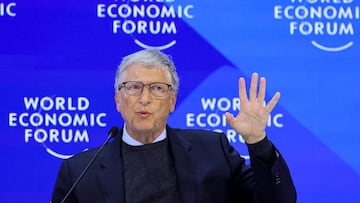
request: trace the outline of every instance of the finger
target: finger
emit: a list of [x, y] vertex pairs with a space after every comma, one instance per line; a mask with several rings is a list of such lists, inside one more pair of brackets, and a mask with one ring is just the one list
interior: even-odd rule
[[266, 85], [266, 79], [263, 77], [261, 77], [260, 80], [260, 86], [258, 96], [258, 102], [263, 103], [265, 99]]
[[279, 100], [281, 95], [280, 92], [276, 92], [275, 94], [270, 101], [266, 107], [266, 110], [270, 113], [273, 109]]
[[245, 80], [244, 78], [240, 78], [239, 81], [239, 91], [240, 105], [243, 104], [248, 101], [246, 89]]
[[227, 123], [232, 127], [233, 127], [234, 119], [234, 117], [231, 113], [227, 112], [226, 111], [225, 115]]
[[257, 73], [253, 73], [252, 75], [250, 89], [249, 93], [250, 101], [256, 101], [257, 92], [258, 80], [258, 75]]

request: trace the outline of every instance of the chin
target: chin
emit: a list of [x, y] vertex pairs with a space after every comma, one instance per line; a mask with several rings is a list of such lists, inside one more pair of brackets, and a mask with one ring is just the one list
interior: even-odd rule
[[157, 128], [155, 128], [156, 125], [152, 123], [149, 123], [139, 122], [135, 124], [134, 127], [139, 131], [151, 131]]

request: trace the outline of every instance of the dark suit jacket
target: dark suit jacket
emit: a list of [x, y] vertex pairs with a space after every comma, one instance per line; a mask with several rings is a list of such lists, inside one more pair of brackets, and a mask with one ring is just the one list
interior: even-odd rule
[[[289, 203], [296, 202], [296, 192], [286, 164], [281, 155], [274, 161], [269, 162], [261, 159], [261, 157], [252, 156], [250, 150], [251, 162], [251, 169], [229, 143], [224, 134], [200, 130], [183, 130], [167, 127], [167, 134], [177, 176], [182, 202], [187, 203], [195, 203], [260, 202]], [[115, 139], [106, 146], [91, 167], [65, 202], [72, 203], [124, 203], [124, 181], [122, 169], [121, 144], [122, 130]], [[98, 149], [92, 149], [74, 156], [68, 160], [64, 160], [59, 171], [52, 198], [52, 203], [59, 203]]]

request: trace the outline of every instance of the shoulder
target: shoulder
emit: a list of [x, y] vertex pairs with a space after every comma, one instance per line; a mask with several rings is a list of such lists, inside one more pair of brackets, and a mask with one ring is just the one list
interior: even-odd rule
[[63, 160], [63, 164], [67, 164], [70, 168], [71, 165], [71, 168], [84, 168], [85, 166], [91, 159], [96, 153], [96, 151], [99, 149], [97, 148], [93, 148], [85, 151], [80, 152], [67, 159]]
[[117, 136], [106, 144], [101, 150], [100, 154], [99, 151], [101, 147], [100, 145], [97, 147], [91, 148], [78, 153], [71, 157], [72, 158], [67, 159], [67, 161], [72, 163], [74, 163], [72, 162], [81, 164], [83, 162], [87, 163], [89, 161], [97, 154], [95, 153], [99, 153], [99, 154], [96, 160], [100, 160], [106, 158], [104, 157], [112, 156], [110, 155], [116, 156], [116, 152], [120, 152], [119, 151], [121, 136], [119, 135]]
[[188, 143], [188, 144], [197, 146], [208, 147], [216, 148], [216, 146], [220, 147], [228, 144], [228, 141], [225, 134], [208, 130], [198, 129], [186, 129], [172, 128], [168, 128], [168, 133], [167, 131], [170, 140], [179, 140], [182, 142]]
[[200, 129], [186, 129], [174, 128], [170, 128], [171, 133], [175, 133], [176, 135], [181, 136], [188, 139], [192, 138], [195, 139], [218, 139], [223, 136], [226, 136], [222, 133], [208, 130]]
[[183, 146], [187, 146], [187, 149], [191, 150], [191, 155], [200, 165], [209, 166], [209, 162], [214, 167], [225, 167], [227, 166], [235, 168], [244, 164], [244, 159], [240, 157], [239, 153], [231, 146], [225, 134], [217, 132], [207, 130], [195, 129], [171, 129], [169, 136], [170, 144], [177, 144], [179, 143]]

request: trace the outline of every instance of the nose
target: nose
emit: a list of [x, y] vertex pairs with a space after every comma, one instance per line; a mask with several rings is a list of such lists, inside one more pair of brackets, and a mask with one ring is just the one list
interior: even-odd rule
[[140, 103], [145, 104], [150, 103], [152, 99], [152, 96], [150, 91], [149, 86], [144, 86], [144, 88], [142, 92], [139, 96], [139, 101]]

